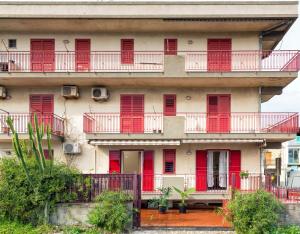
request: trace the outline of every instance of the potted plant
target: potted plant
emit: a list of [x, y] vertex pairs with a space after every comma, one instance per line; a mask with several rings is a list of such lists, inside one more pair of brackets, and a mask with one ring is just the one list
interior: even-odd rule
[[194, 188], [190, 188], [186, 190], [183, 191], [175, 187], [173, 187], [176, 192], [180, 195], [181, 199], [181, 201], [179, 205], [179, 213], [186, 213], [187, 206], [186, 201], [186, 200], [189, 196], [191, 193], [195, 192], [195, 189]]
[[249, 172], [247, 171], [241, 171], [240, 174], [241, 179], [247, 179], [249, 176]]
[[166, 213], [166, 212], [168, 208], [168, 199], [171, 195], [172, 189], [171, 187], [163, 187], [158, 189], [160, 192], [161, 193], [158, 198], [155, 198], [150, 201], [151, 204], [155, 206], [158, 206], [159, 210], [159, 212], [163, 214]]

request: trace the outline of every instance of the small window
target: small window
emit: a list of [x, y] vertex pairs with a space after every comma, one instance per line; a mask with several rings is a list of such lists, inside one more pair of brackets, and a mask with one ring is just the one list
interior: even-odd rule
[[121, 63], [124, 64], [133, 64], [134, 62], [134, 39], [121, 39]]
[[299, 158], [299, 149], [296, 148], [292, 149], [294, 148], [288, 150], [288, 163], [291, 164], [298, 164], [300, 163]]
[[50, 160], [51, 158], [52, 156], [53, 158], [54, 153], [53, 155], [53, 150], [51, 150], [51, 154], [50, 155], [49, 150], [45, 149], [44, 151], [43, 149], [44, 155], [46, 160]]
[[164, 115], [167, 116], [176, 116], [176, 95], [174, 94], [167, 94], [169, 95], [164, 95]]
[[165, 55], [177, 55], [177, 39], [165, 39], [164, 44]]
[[17, 40], [15, 39], [8, 39], [8, 46], [10, 49], [14, 49], [17, 48]]
[[176, 154], [176, 150], [174, 149], [165, 149], [164, 152], [164, 156], [163, 154], [164, 160], [164, 174], [174, 174], [175, 172], [175, 168]]

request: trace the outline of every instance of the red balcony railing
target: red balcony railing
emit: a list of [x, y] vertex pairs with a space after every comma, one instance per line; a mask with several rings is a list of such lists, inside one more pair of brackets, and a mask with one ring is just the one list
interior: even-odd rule
[[[130, 60], [124, 62], [122, 58], [126, 52], [114, 51], [90, 51], [77, 52], [71, 51], [67, 52], [57, 51], [43, 51], [39, 52], [21, 51], [17, 52], [13, 51], [7, 52], [0, 52], [0, 72], [94, 72], [164, 72], [165, 55], [163, 51], [130, 51]], [[190, 72], [219, 72], [242, 71], [298, 71], [300, 68], [300, 51], [285, 51], [281, 50], [275, 51], [249, 51], [245, 50], [243, 51], [177, 51], [178, 56], [185, 57], [185, 71]]]
[[242, 71], [299, 71], [300, 67], [300, 51], [283, 51], [280, 50], [276, 51], [211, 51], [187, 52], [186, 57], [185, 70], [189, 72], [207, 72], [205, 71], [214, 72], [219, 71], [219, 72]]
[[[28, 133], [28, 123], [33, 123], [34, 121], [34, 114], [30, 113], [12, 113], [8, 114], [0, 114], [0, 124], [1, 128], [0, 130], [0, 134], [9, 134], [10, 130], [7, 125], [6, 121], [8, 117], [11, 117], [13, 121], [13, 125], [17, 133], [24, 134]], [[50, 126], [52, 134], [60, 136], [63, 136], [64, 132], [64, 119], [54, 114], [50, 114], [44, 113], [42, 114], [36, 114], [39, 122], [40, 124], [43, 123], [45, 127], [46, 125]]]
[[163, 117], [162, 113], [145, 113], [141, 116], [121, 116], [120, 113], [85, 113], [83, 117], [83, 127], [85, 133], [163, 133]]
[[0, 52], [0, 71], [13, 72], [162, 72], [164, 67], [164, 57], [163, 52], [147, 52], [135, 51], [132, 59], [130, 62], [122, 63], [122, 56], [124, 56], [124, 52], [116, 51], [103, 51], [81, 52], [76, 52], [72, 51], [68, 52], [55, 51], [31, 52], [25, 51], [23, 52]]
[[297, 133], [299, 129], [299, 117], [298, 113], [284, 113], [280, 112], [276, 113], [252, 112], [246, 112], [242, 113], [236, 112], [232, 112], [230, 113], [218, 113], [214, 114], [202, 113], [179, 113], [176, 115], [185, 117], [185, 133]]

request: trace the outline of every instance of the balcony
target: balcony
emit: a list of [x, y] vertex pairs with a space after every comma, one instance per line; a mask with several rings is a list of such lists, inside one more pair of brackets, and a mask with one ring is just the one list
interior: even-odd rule
[[[14, 127], [17, 133], [22, 134], [28, 134], [28, 123], [33, 123], [34, 119], [34, 114], [32, 113], [6, 113], [4, 114], [0, 114], [0, 134], [6, 135], [9, 136], [11, 132], [6, 122], [7, 118], [10, 117], [12, 118]], [[54, 114], [49, 114], [45, 113], [43, 114], [37, 114], [37, 117], [40, 124], [42, 123], [46, 126], [50, 126], [51, 131], [52, 135], [56, 136], [61, 137], [64, 135], [64, 122], [63, 118], [58, 116]]]
[[84, 132], [88, 134], [108, 135], [113, 136], [114, 133], [117, 138], [120, 134], [132, 134], [136, 136], [146, 134], [150, 137], [155, 134], [160, 138], [175, 138], [179, 139], [186, 138], [188, 135], [195, 136], [195, 134], [278, 134], [294, 134], [298, 132], [299, 126], [299, 117], [298, 113], [280, 112], [269, 113], [259, 112], [246, 112], [218, 113], [214, 114], [185, 112], [187, 113], [177, 113], [177, 116], [168, 117], [160, 113], [145, 113], [144, 116], [122, 116], [118, 113], [85, 113], [83, 117]]
[[[47, 51], [37, 52], [21, 51], [19, 52], [12, 51], [8, 52], [0, 52], [0, 72], [29, 72], [38, 73], [69, 72], [73, 73], [92, 72], [106, 73], [113, 72], [167, 72], [165, 68], [170, 68], [167, 63], [173, 63], [172, 58], [176, 57], [183, 58], [183, 72], [264, 72], [268, 71], [277, 72], [297, 72], [300, 68], [300, 51], [178, 51], [178, 55], [174, 56], [165, 56], [163, 51], [136, 51], [132, 52], [110, 51], [75, 52]], [[131, 58], [125, 62], [121, 59], [124, 57]]]

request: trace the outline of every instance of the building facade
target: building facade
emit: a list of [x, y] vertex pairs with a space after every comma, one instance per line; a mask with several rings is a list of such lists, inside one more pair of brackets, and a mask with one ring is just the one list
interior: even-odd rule
[[[263, 166], [262, 151], [276, 147], [285, 141], [293, 139], [298, 129], [298, 113], [261, 113], [261, 104], [280, 94], [282, 89], [297, 77], [300, 61], [299, 51], [283, 51], [274, 49], [278, 43], [297, 17], [297, 1], [233, 1], [226, 4], [222, 1], [208, 2], [181, 1], [167, 2], [98, 2], [94, 1], [54, 2], [0, 2], [0, 83], [2, 95], [0, 102], [0, 150], [3, 155], [11, 154], [11, 137], [5, 121], [8, 115], [13, 118], [15, 126], [23, 139], [28, 139], [27, 126], [35, 112], [40, 121], [52, 127], [54, 158], [76, 167], [83, 173], [92, 174], [115, 173], [139, 173], [142, 179], [142, 199], [146, 201], [157, 194], [157, 188], [173, 186], [183, 189], [194, 187], [197, 191], [190, 197], [195, 200], [220, 201], [229, 197], [229, 187], [234, 186], [243, 190], [252, 190], [258, 188]], [[247, 172], [249, 176], [241, 177], [241, 171]]]

